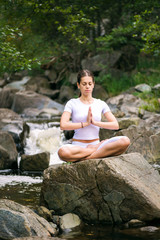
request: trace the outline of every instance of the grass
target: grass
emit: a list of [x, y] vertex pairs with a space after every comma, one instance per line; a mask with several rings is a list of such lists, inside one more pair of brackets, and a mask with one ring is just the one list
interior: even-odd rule
[[119, 77], [114, 77], [110, 74], [106, 74], [102, 76], [95, 77], [95, 80], [97, 84], [101, 84], [106, 90], [108, 93], [110, 97], [115, 96], [126, 90], [139, 84], [145, 83], [151, 86], [151, 87], [159, 83], [160, 81], [160, 57], [152, 57], [140, 56], [138, 61], [137, 66], [133, 73], [130, 74], [124, 73]]

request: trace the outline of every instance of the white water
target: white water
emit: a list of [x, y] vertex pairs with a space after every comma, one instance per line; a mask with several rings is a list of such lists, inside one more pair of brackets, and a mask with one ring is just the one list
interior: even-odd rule
[[[64, 136], [62, 132], [59, 127], [53, 126], [52, 127], [53, 123], [49, 123], [39, 124], [29, 123], [30, 131], [28, 138], [26, 140], [26, 145], [24, 149], [24, 153], [28, 155], [32, 155], [46, 151], [50, 153], [50, 164], [48, 165], [60, 164], [64, 163], [63, 161], [59, 159], [57, 152], [57, 151], [62, 144], [64, 144]], [[29, 185], [32, 184], [41, 183], [42, 181], [42, 177], [37, 177], [18, 175], [0, 175], [0, 187], [4, 187], [6, 185], [18, 185], [22, 183]], [[20, 156], [18, 162], [19, 165], [20, 160]], [[5, 173], [5, 170], [1, 172]]]
[[53, 128], [43, 129], [35, 129], [31, 130], [29, 136], [26, 140], [26, 146], [24, 150], [25, 152], [25, 154], [30, 155], [40, 153], [46, 151], [50, 153], [50, 165], [63, 163], [63, 161], [59, 159], [57, 152], [57, 151], [62, 144], [62, 142], [63, 136], [59, 127], [51, 127]]
[[6, 185], [16, 185], [22, 183], [24, 183], [28, 185], [37, 183], [41, 183], [42, 181], [42, 177], [33, 177], [27, 176], [11, 175], [0, 175], [0, 187], [4, 187]]

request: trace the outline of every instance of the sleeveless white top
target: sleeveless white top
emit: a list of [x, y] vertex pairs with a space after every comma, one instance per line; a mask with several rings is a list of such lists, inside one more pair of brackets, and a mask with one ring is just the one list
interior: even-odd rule
[[[72, 99], [67, 102], [65, 106], [64, 111], [70, 112], [71, 114], [73, 124], [74, 123], [86, 122], [87, 121], [88, 111], [89, 107], [91, 106], [93, 117], [95, 121], [101, 121], [101, 117], [102, 113], [109, 112], [110, 110], [109, 106], [103, 101], [99, 99], [95, 99], [94, 97], [94, 100], [92, 104], [85, 104], [78, 98], [76, 99]], [[89, 140], [99, 138], [99, 127], [91, 124], [90, 125], [83, 128], [81, 128], [74, 130], [74, 134], [73, 138], [78, 139], [85, 140]]]

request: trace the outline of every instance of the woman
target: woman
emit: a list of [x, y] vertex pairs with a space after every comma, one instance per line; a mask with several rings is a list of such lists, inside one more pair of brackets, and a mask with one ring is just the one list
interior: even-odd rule
[[[114, 156], [122, 154], [126, 150], [130, 143], [129, 137], [124, 136], [114, 137], [106, 140], [100, 141], [99, 138], [99, 129], [102, 128], [115, 130], [119, 129], [119, 125], [116, 119], [105, 102], [98, 99], [92, 98], [92, 93], [95, 83], [93, 74], [87, 70], [83, 70], [78, 73], [77, 80], [77, 85], [80, 90], [80, 97], [76, 99], [72, 99], [68, 101], [64, 109], [61, 119], [60, 124], [60, 128], [63, 130], [74, 130], [74, 135], [72, 140], [72, 144], [68, 144], [64, 145], [58, 150], [58, 154], [61, 159], [67, 161], [74, 162], [89, 159], [102, 158], [110, 156]], [[102, 112], [108, 122], [101, 122], [101, 116]], [[72, 116], [72, 122], [69, 121]]]

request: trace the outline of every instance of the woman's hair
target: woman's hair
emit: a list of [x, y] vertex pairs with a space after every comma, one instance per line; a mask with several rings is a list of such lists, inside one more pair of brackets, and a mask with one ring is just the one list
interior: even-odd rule
[[94, 81], [94, 76], [92, 72], [86, 69], [84, 70], [79, 71], [78, 75], [77, 76], [77, 81], [80, 85], [81, 79], [83, 77], [88, 76], [92, 77], [93, 83]]

